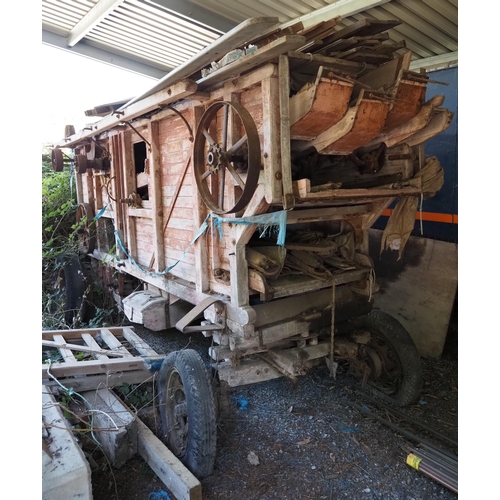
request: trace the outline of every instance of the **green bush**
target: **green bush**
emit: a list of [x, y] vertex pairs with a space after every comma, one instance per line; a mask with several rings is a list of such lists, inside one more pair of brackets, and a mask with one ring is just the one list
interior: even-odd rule
[[72, 173], [68, 167], [61, 172], [55, 172], [52, 168], [50, 152], [42, 152], [42, 259], [53, 259], [63, 252], [76, 250], [76, 242], [73, 236], [73, 229], [77, 209], [76, 188]]
[[58, 328], [64, 317], [64, 302], [59, 292], [54, 289], [54, 278], [57, 257], [64, 253], [73, 253], [77, 251], [77, 242], [74, 236], [74, 230], [77, 206], [75, 181], [71, 169], [67, 167], [61, 172], [55, 172], [52, 167], [50, 150], [46, 146], [42, 150], [42, 327]]
[[81, 254], [80, 258], [88, 284], [84, 297], [86, 304], [87, 318], [77, 315], [70, 326], [65, 321], [66, 296], [64, 291], [55, 286], [56, 278], [64, 255], [79, 255], [76, 231], [80, 225], [85, 225], [86, 221], [75, 222], [78, 206], [76, 194], [76, 179], [72, 168], [65, 166], [63, 171], [55, 172], [52, 167], [51, 153], [47, 146], [42, 152], [42, 328], [49, 329], [55, 329], [111, 326], [116, 320], [116, 308], [113, 301], [102, 285], [92, 269], [90, 260]]

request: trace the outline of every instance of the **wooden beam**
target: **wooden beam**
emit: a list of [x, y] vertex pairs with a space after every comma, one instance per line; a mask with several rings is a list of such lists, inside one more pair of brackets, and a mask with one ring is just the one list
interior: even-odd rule
[[287, 214], [287, 224], [295, 224], [299, 223], [324, 221], [345, 219], [352, 215], [357, 215], [369, 213], [372, 209], [372, 204], [362, 204], [358, 205], [337, 207], [321, 208], [317, 209], [297, 210], [292, 211]]
[[202, 500], [202, 494], [201, 484], [198, 480], [163, 443], [154, 434], [140, 419], [137, 420], [138, 432], [138, 452], [144, 460], [156, 474], [165, 485], [175, 496], [176, 500]]
[[64, 343], [60, 343], [55, 341], [46, 340], [42, 340], [42, 346], [50, 347], [56, 349], [62, 348], [67, 349], [74, 351], [83, 352], [89, 353], [97, 355], [102, 355], [118, 357], [122, 357], [125, 355], [121, 352], [100, 349], [99, 346], [95, 347], [90, 347], [82, 345]]
[[279, 55], [279, 94], [280, 116], [281, 158], [281, 165], [282, 185], [283, 193], [282, 197], [283, 209], [288, 210], [293, 208], [295, 203], [292, 185], [291, 158], [290, 135], [290, 116], [289, 111], [290, 79], [289, 60], [286, 55]]
[[70, 31], [67, 37], [67, 43], [69, 47], [73, 47], [75, 45], [82, 39], [95, 27], [111, 13], [121, 5], [126, 0], [99, 0], [78, 22]]
[[120, 399], [107, 389], [99, 389], [85, 392], [81, 395], [89, 406], [93, 427], [102, 430], [95, 430], [94, 433], [106, 456], [114, 467], [120, 468], [131, 458], [138, 452], [138, 442], [137, 417], [126, 409]]
[[61, 148], [70, 148], [82, 142], [83, 140], [109, 130], [123, 122], [130, 121], [142, 115], [173, 102], [195, 93], [197, 89], [197, 84], [190, 80], [182, 80], [148, 97], [143, 99], [128, 107], [122, 111], [117, 111], [113, 114], [106, 117], [90, 127], [91, 130], [83, 130], [74, 135], [68, 140], [64, 140], [56, 145]]
[[127, 103], [124, 108], [130, 107], [134, 103], [144, 99], [168, 87], [180, 79], [186, 78], [199, 71], [213, 62], [220, 59], [227, 53], [245, 44], [251, 39], [255, 38], [271, 29], [279, 24], [279, 19], [275, 17], [261, 17], [248, 19], [212, 43], [207, 47], [179, 66], [170, 72], [150, 89]]
[[282, 201], [282, 184], [281, 179], [282, 175], [281, 168], [280, 111], [279, 107], [280, 103], [280, 82], [278, 78], [269, 78], [262, 81], [262, 103], [263, 113], [262, 134], [263, 138], [261, 155], [264, 168], [265, 182], [265, 198], [268, 203], [278, 203]]
[[159, 122], [150, 120], [148, 126], [151, 148], [149, 166], [149, 174], [151, 185], [151, 192], [149, 195], [152, 203], [153, 241], [155, 256], [154, 269], [157, 273], [165, 268], [165, 256], [163, 232], [163, 208], [161, 178], [161, 159], [159, 135]]
[[127, 358], [121, 357], [117, 359], [82, 361], [77, 363], [76, 365], [63, 363], [61, 364], [51, 364], [51, 367], [47, 364], [42, 364], [42, 379], [49, 378], [48, 371], [57, 378], [67, 377], [79, 375], [89, 375], [120, 371], [148, 370], [144, 361], [140, 358]]
[[[114, 373], [110, 373], [88, 376], [84, 376], [74, 377], [70, 379], [62, 379], [64, 386], [70, 388], [77, 392], [94, 390], [102, 388], [106, 388], [110, 389], [125, 384], [141, 384], [145, 382], [154, 382], [154, 374], [144, 370], [136, 371], [130, 371]], [[52, 379], [42, 381], [44, 386], [56, 388], [60, 388], [59, 384]]]

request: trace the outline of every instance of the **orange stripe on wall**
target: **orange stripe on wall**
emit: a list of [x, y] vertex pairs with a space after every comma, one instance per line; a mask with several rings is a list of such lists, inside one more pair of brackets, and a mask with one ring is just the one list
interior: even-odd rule
[[[422, 220], [438, 222], [447, 223], [458, 224], [458, 214], [447, 214], [427, 212], [422, 212]], [[384, 216], [391, 216], [393, 209], [387, 209], [381, 214]], [[420, 212], [417, 212], [415, 218], [416, 220], [420, 220]]]

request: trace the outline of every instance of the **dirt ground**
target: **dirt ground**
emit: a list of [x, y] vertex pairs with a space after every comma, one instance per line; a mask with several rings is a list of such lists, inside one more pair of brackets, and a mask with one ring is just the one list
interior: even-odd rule
[[[449, 500], [458, 498], [455, 493], [406, 464], [408, 450], [422, 442], [428, 442], [458, 456], [458, 430], [458, 360], [455, 331], [440, 360], [423, 360], [424, 384], [420, 399], [417, 403], [402, 410], [404, 415], [434, 432], [403, 420], [400, 415], [380, 407], [360, 391], [360, 383], [340, 370], [335, 381], [331, 379], [326, 366], [320, 366], [312, 370], [295, 385], [285, 378], [232, 389], [225, 395], [218, 394], [217, 456], [213, 475], [201, 481], [203, 500], [330, 499], [338, 498], [403, 500], [432, 499]], [[97, 449], [92, 454], [93, 500], [162, 500], [175, 498], [139, 456], [130, 460], [121, 468], [111, 470]], [[133, 325], [136, 332], [159, 354], [185, 348], [195, 349], [207, 362], [211, 341], [198, 334], [191, 337], [174, 330], [152, 332], [138, 325]], [[153, 429], [154, 425], [150, 409], [142, 419]], [[386, 422], [398, 427], [392, 429]]]

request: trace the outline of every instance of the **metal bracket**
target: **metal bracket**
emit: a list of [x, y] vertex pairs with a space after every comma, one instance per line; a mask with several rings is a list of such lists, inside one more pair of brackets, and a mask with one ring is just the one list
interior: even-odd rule
[[192, 322], [206, 309], [219, 300], [218, 298], [211, 297], [207, 297], [198, 304], [176, 323], [175, 328], [184, 333], [199, 331], [218, 330], [222, 330], [225, 328], [225, 324], [223, 325], [211, 325], [187, 326]]

